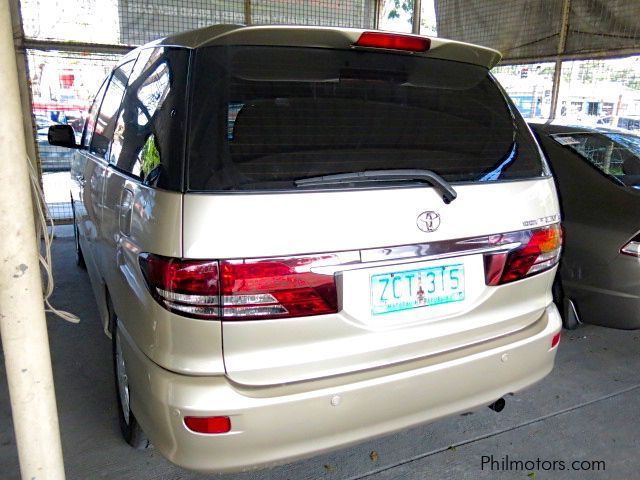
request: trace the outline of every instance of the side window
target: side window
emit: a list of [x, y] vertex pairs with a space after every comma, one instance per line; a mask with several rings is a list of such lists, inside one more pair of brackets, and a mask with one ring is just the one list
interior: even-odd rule
[[108, 76], [103, 82], [91, 105], [91, 106], [87, 113], [84, 130], [82, 137], [81, 144], [83, 147], [88, 148], [94, 131], [97, 115], [109, 80]]
[[142, 49], [132, 71], [115, 127], [109, 161], [119, 169], [149, 184], [171, 189], [180, 189], [181, 165], [183, 150], [183, 136], [186, 90], [186, 78], [189, 54], [187, 50], [166, 48]]
[[89, 147], [89, 151], [101, 157], [106, 158], [109, 145], [113, 136], [116, 119], [116, 115], [118, 111], [124, 90], [127, 84], [128, 80], [133, 64], [132, 61], [121, 66], [114, 71], [109, 82], [96, 122], [92, 138]]

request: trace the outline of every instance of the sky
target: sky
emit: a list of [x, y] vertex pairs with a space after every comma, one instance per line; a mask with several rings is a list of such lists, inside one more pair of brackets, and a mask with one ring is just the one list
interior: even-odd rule
[[[400, 19], [388, 19], [389, 12], [393, 7], [393, 0], [384, 0], [381, 15], [379, 22], [379, 29], [384, 30], [403, 32], [411, 32], [411, 16], [400, 10]], [[425, 35], [430, 35], [435, 36], [436, 30], [436, 21], [434, 0], [422, 0], [422, 22], [423, 27], [421, 33]]]

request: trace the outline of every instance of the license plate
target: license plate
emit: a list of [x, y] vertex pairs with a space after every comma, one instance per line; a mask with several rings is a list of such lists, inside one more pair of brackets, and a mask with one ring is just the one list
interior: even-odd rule
[[463, 264], [454, 264], [389, 273], [372, 275], [370, 279], [371, 303], [372, 314], [376, 315], [460, 301], [465, 299], [464, 268]]

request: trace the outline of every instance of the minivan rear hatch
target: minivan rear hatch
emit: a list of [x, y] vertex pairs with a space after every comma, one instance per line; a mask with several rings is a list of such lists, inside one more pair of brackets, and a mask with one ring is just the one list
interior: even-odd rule
[[[549, 301], [549, 276], [536, 276], [499, 286], [487, 286], [486, 254], [526, 244], [534, 234], [532, 226], [543, 228], [559, 220], [554, 187], [535, 140], [484, 66], [379, 49], [231, 45], [199, 48], [194, 58], [188, 150], [187, 191], [184, 200], [184, 258], [220, 260], [224, 360], [228, 377], [241, 384], [266, 385], [319, 378], [398, 363], [481, 342], [526, 328], [540, 317]], [[455, 200], [444, 193], [453, 188]]]

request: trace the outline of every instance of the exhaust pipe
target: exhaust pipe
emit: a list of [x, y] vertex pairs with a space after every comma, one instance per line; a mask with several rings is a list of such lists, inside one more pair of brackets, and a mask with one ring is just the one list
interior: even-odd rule
[[504, 398], [500, 398], [488, 406], [490, 409], [498, 413], [502, 411], [505, 408], [506, 402]]

